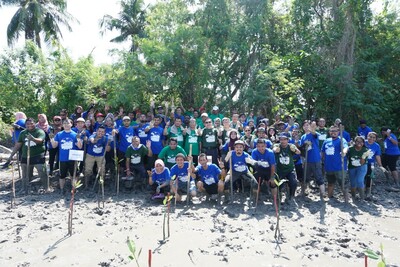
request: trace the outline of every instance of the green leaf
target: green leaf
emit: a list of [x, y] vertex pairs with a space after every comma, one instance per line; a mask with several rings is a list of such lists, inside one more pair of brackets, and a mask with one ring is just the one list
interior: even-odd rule
[[140, 258], [139, 257], [142, 251], [142, 249], [141, 247], [136, 258]]
[[379, 258], [379, 257], [375, 252], [370, 249], [366, 249], [364, 252], [364, 255], [368, 257], [369, 258], [376, 260], [380, 259]]
[[130, 255], [129, 258], [131, 260], [135, 259], [134, 258], [134, 257]]
[[134, 241], [129, 239], [129, 236], [127, 240], [128, 247], [130, 251], [132, 254], [133, 255], [135, 255], [136, 247], [135, 248], [135, 243]]

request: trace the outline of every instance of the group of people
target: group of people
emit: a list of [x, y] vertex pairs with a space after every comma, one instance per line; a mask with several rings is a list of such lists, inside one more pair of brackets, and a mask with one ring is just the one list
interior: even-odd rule
[[[151, 102], [150, 111], [145, 114], [138, 111], [126, 113], [122, 107], [113, 113], [107, 105], [102, 114], [92, 105], [85, 111], [80, 105], [70, 117], [65, 108], [49, 122], [45, 114], [38, 114], [37, 119], [27, 118], [24, 113], [17, 111], [13, 134], [14, 149], [6, 164], [10, 163], [16, 153], [22, 168], [22, 193], [28, 193], [30, 180], [35, 166], [45, 191], [50, 191], [49, 179], [55, 170], [59, 170], [59, 191], [65, 195], [65, 178], [74, 175], [81, 178], [86, 188], [94, 181], [95, 176], [116, 178], [118, 174], [125, 179], [148, 185], [153, 189], [153, 198], [163, 198], [169, 191], [180, 201], [182, 193], [194, 197], [199, 191], [213, 198], [220, 198], [223, 194], [228, 201], [228, 192], [249, 188], [257, 197], [259, 190], [270, 192], [275, 196], [282, 187], [288, 187], [287, 200], [294, 199], [299, 182], [303, 195], [312, 178], [318, 186], [321, 200], [333, 197], [336, 182], [347, 198], [346, 179], [348, 173], [352, 197], [364, 199], [366, 194], [370, 193], [372, 169], [376, 166], [391, 172], [396, 187], [400, 187], [396, 164], [400, 152], [397, 138], [387, 127], [382, 127], [379, 135], [366, 125], [366, 121], [361, 119], [356, 136], [352, 139], [339, 118], [327, 129], [324, 117], [314, 121], [305, 120], [300, 125], [289, 115], [283, 119], [278, 114], [272, 124], [268, 119], [233, 112], [230, 117], [223, 116], [215, 105], [210, 113], [205, 112], [205, 103], [197, 110], [180, 107], [156, 107]], [[79, 164], [71, 156], [72, 151], [83, 151]], [[48, 152], [48, 168], [46, 168], [46, 156]], [[327, 180], [327, 195], [324, 189]], [[379, 137], [381, 146], [377, 141]]]

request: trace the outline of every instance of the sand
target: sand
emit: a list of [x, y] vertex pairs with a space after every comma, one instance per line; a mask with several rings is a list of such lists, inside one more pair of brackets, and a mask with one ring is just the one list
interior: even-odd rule
[[[356, 201], [345, 204], [338, 191], [335, 199], [321, 203], [317, 197], [317, 191], [311, 190], [309, 196], [304, 199], [298, 196], [293, 203], [282, 205], [280, 220], [281, 239], [277, 241], [274, 237], [277, 218], [270, 197], [262, 195], [256, 211], [246, 193], [236, 193], [231, 204], [221, 205], [212, 201], [206, 202], [204, 198], [194, 198], [190, 205], [186, 206], [186, 202], [177, 204], [171, 203], [170, 224], [170, 236], [163, 241], [163, 228], [164, 208], [162, 203], [150, 200], [148, 191], [136, 191], [124, 192], [123, 187], [117, 197], [110, 181], [106, 181], [104, 208], [98, 206], [98, 196], [95, 192], [78, 190], [74, 207], [73, 226], [73, 234], [69, 237], [67, 224], [70, 196], [62, 197], [57, 191], [47, 194], [38, 194], [34, 192], [27, 196], [16, 196], [15, 205], [11, 209], [11, 170], [0, 172], [0, 266], [136, 266], [136, 263], [128, 258], [130, 254], [126, 241], [128, 237], [135, 242], [137, 249], [143, 249], [138, 259], [140, 266], [148, 266], [148, 256], [151, 249], [152, 266], [204, 266], [208, 267], [229, 266], [364, 266], [364, 251], [367, 247], [379, 253], [380, 244], [383, 244], [387, 266], [400, 266], [400, 193], [387, 191], [387, 179], [376, 180], [373, 191], [374, 197], [373, 201]], [[378, 261], [370, 259], [367, 266], [377, 266]], [[18, 190], [20, 180], [16, 184]]]

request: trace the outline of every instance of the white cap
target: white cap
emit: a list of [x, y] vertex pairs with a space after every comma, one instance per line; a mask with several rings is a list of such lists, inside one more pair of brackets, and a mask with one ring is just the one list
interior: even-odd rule
[[215, 111], [219, 110], [218, 106], [214, 106], [212, 110]]
[[125, 120], [131, 120], [129, 116], [124, 116], [123, 118], [123, 122]]

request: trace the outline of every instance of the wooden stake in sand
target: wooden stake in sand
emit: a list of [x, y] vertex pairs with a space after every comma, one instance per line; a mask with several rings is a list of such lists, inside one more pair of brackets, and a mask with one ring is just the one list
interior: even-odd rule
[[151, 267], [152, 261], [152, 251], [150, 248], [148, 251], [148, 267]]
[[12, 172], [12, 187], [11, 204], [11, 208], [14, 208], [15, 206], [15, 197], [16, 199], [15, 192], [15, 176], [14, 163], [11, 164]]
[[254, 212], [256, 212], [258, 203], [259, 196], [261, 183], [261, 177], [259, 177], [258, 182], [258, 187], [256, 197], [255, 208]]
[[343, 124], [339, 123], [340, 137], [341, 141], [340, 139], [341, 158], [341, 165], [342, 183], [342, 191], [345, 199], [345, 203], [348, 203], [347, 191], [345, 187], [345, 167], [344, 158], [345, 156], [343, 152], [344, 146], [343, 141], [344, 143], [343, 134], [343, 130], [342, 125]]
[[[188, 170], [187, 187], [187, 199], [186, 204], [189, 205], [190, 195], [190, 180], [191, 176], [190, 175], [190, 171]], [[192, 144], [190, 144], [189, 151], [189, 155], [191, 158], [192, 154]], [[187, 169], [190, 169], [192, 164], [192, 158], [189, 162], [189, 168]], [[178, 184], [178, 181], [177, 182]]]
[[169, 195], [171, 194], [169, 192], [168, 195], [164, 198], [163, 202], [164, 208], [163, 228], [163, 240], [167, 239], [166, 238], [165, 231], [166, 218], [167, 220], [167, 226], [168, 238], [169, 236], [170, 238], [169, 216], [170, 218], [170, 200], [171, 200], [173, 196]]
[[229, 151], [231, 154], [231, 156], [229, 160], [230, 176], [230, 185], [231, 201], [233, 201], [233, 178], [232, 161], [232, 155], [234, 151], [233, 149], [233, 152], [229, 146]]
[[[22, 183], [26, 186], [25, 187], [24, 189], [26, 194], [28, 193], [28, 188], [30, 181], [30, 143], [31, 141], [29, 137], [28, 137], [27, 144], [28, 142], [27, 149], [27, 162], [25, 183], [24, 182]], [[28, 132], [28, 136], [31, 136]]]
[[305, 193], [307, 182], [307, 172], [308, 156], [308, 151], [309, 145], [307, 144], [305, 144], [305, 160], [304, 165], [303, 180], [302, 187], [301, 185], [302, 196], [305, 197]]
[[74, 198], [77, 187], [78, 188], [83, 185], [82, 184], [80, 180], [77, 181], [76, 177], [77, 163], [79, 161], [75, 161], [74, 164], [74, 169], [73, 178], [71, 182], [72, 187], [71, 192], [70, 207], [68, 221], [68, 233], [71, 237], [72, 235], [73, 215]]
[[119, 194], [119, 175], [118, 166], [119, 162], [118, 159], [116, 146], [117, 142], [117, 137], [118, 136], [114, 135], [114, 158], [115, 172], [117, 176], [116, 183], [116, 187], [117, 197]]

